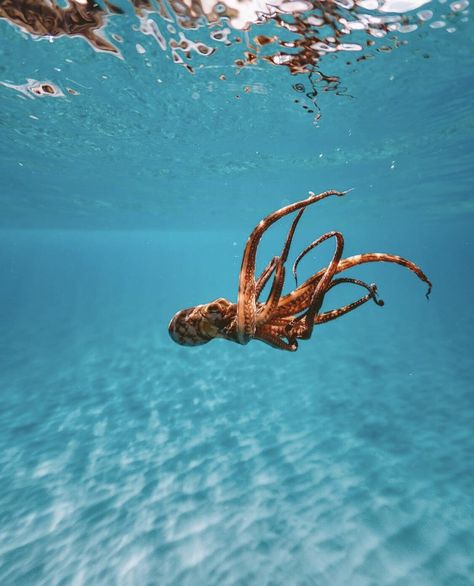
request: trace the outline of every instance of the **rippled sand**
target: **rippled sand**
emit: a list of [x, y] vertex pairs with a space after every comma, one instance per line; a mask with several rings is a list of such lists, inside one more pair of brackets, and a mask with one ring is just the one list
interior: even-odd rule
[[[42, 349], [37, 331], [9, 340], [1, 386], [9, 390], [0, 413], [0, 511], [0, 584], [41, 584], [366, 585], [466, 586], [474, 583], [473, 488], [472, 463], [474, 423], [467, 356], [457, 351], [453, 340], [440, 349], [442, 325], [430, 318], [430, 304], [424, 304], [419, 324], [402, 323], [394, 312], [386, 311], [382, 329], [378, 308], [321, 330], [296, 356], [279, 353], [258, 344], [244, 348], [223, 343], [192, 350], [175, 347], [149, 329], [118, 328], [116, 332], [81, 328], [81, 337], [62, 343], [59, 337]], [[420, 326], [426, 329], [422, 345], [417, 338]]]

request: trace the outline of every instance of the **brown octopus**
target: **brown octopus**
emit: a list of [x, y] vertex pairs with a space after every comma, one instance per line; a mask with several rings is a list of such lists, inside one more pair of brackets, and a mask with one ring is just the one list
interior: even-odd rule
[[[417, 265], [399, 256], [382, 253], [368, 253], [342, 258], [344, 241], [341, 233], [334, 231], [326, 233], [310, 244], [299, 254], [293, 265], [293, 274], [296, 280], [296, 270], [299, 263], [306, 254], [323, 242], [331, 238], [335, 239], [336, 249], [329, 265], [312, 276], [290, 293], [282, 296], [285, 273], [285, 266], [296, 227], [306, 207], [331, 196], [344, 196], [348, 191], [330, 190], [317, 195], [311, 192], [307, 199], [286, 206], [270, 214], [257, 225], [249, 237], [244, 250], [240, 274], [237, 304], [221, 297], [210, 303], [182, 310], [175, 314], [169, 325], [169, 334], [174, 341], [181, 345], [192, 346], [204, 344], [215, 338], [221, 338], [245, 345], [252, 339], [260, 340], [276, 348], [289, 351], [297, 351], [299, 339], [310, 339], [314, 326], [336, 319], [371, 300], [381, 307], [384, 301], [377, 299], [377, 286], [357, 279], [346, 277], [333, 278], [338, 274], [357, 265], [370, 262], [391, 262], [404, 266], [413, 272], [428, 285], [427, 298], [433, 285]], [[257, 247], [264, 232], [274, 223], [285, 216], [297, 211], [280, 256], [275, 256], [259, 276], [255, 277]], [[351, 283], [364, 288], [369, 292], [357, 300], [338, 309], [320, 312], [326, 293], [334, 287], [344, 283]], [[263, 302], [259, 300], [264, 287], [273, 275], [273, 280], [267, 300]]]

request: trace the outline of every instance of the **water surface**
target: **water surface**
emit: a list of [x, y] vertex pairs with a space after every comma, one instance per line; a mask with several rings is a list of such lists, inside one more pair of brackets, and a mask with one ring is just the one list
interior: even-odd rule
[[[163, 52], [155, 39], [132, 28], [133, 14], [110, 20], [107, 31], [122, 35], [121, 60], [110, 51], [97, 52], [81, 37], [33, 38], [3, 20], [0, 69], [2, 116], [0, 215], [0, 327], [0, 582], [7, 585], [56, 584], [467, 586], [474, 584], [473, 480], [472, 281], [473, 32], [467, 5], [441, 28], [422, 26], [404, 36], [408, 44], [357, 63], [347, 51], [321, 58], [321, 68], [342, 79], [349, 95], [319, 92], [320, 121], [294, 100], [302, 97], [291, 85], [309, 82], [265, 61], [241, 68], [234, 64], [243, 51], [235, 44], [206, 57], [193, 75]], [[316, 331], [295, 354], [280, 352], [256, 341], [244, 347], [218, 340], [197, 349], [177, 347], [168, 337], [167, 324], [176, 310], [223, 296], [235, 301], [242, 250], [249, 232], [265, 214], [316, 190], [356, 188], [344, 198], [325, 201], [307, 211], [295, 237], [294, 255], [320, 234], [336, 228], [344, 233], [347, 255], [370, 251], [394, 252], [416, 261], [435, 284], [428, 303], [424, 285], [402, 267], [365, 265], [351, 274], [377, 284], [385, 307], [370, 304]], [[289, 222], [274, 227], [261, 244], [259, 267], [280, 250]], [[332, 250], [329, 244], [303, 261], [301, 278], [327, 264]], [[360, 293], [348, 286], [330, 292], [324, 310], [350, 302]], [[36, 95], [10, 87], [32, 84], [28, 79], [53, 84], [63, 95]], [[449, 5], [429, 3], [434, 22], [449, 10]]]

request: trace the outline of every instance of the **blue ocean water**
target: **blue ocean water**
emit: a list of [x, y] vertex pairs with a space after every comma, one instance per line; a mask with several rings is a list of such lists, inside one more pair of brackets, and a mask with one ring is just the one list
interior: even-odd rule
[[[0, 248], [0, 585], [121, 585], [468, 586], [474, 584], [474, 420], [472, 276], [473, 260], [474, 32], [467, 5], [450, 33], [440, 26], [409, 33], [407, 45], [356, 64], [328, 55], [327, 68], [343, 80], [347, 95], [320, 92], [320, 123], [293, 101], [300, 96], [291, 85], [306, 79], [265, 63], [235, 71], [233, 48], [215, 53], [193, 76], [127, 23], [121, 23], [124, 60], [94, 50], [81, 38], [35, 39], [0, 20], [1, 131]], [[343, 232], [346, 256], [370, 251], [393, 252], [418, 262], [434, 284], [431, 299], [425, 300], [426, 286], [399, 265], [367, 264], [350, 274], [378, 285], [384, 308], [369, 304], [329, 324], [318, 326], [296, 353], [285, 353], [255, 341], [244, 347], [220, 339], [196, 348], [179, 347], [168, 337], [168, 322], [177, 310], [223, 296], [235, 302], [243, 247], [252, 228], [269, 212], [325, 188], [354, 189], [343, 198], [328, 199], [308, 209], [296, 233], [292, 256], [329, 229]], [[259, 268], [280, 251], [289, 223], [288, 217], [266, 234], [259, 251]], [[15, 88], [30, 79], [52, 83], [65, 95], [34, 97]], [[329, 242], [303, 260], [301, 279], [328, 263], [332, 252]], [[360, 294], [349, 286], [329, 292], [323, 309], [341, 306]]]

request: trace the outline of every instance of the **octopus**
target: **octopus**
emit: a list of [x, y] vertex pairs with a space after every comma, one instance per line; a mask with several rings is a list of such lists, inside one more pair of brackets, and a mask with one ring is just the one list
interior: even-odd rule
[[[223, 298], [219, 298], [209, 303], [184, 309], [176, 313], [169, 324], [169, 334], [176, 343], [185, 346], [195, 346], [205, 344], [217, 337], [243, 345], [253, 339], [261, 341], [275, 348], [292, 352], [298, 350], [298, 340], [308, 340], [312, 335], [314, 327], [334, 320], [356, 309], [371, 300], [379, 307], [385, 303], [377, 297], [377, 284], [369, 284], [358, 279], [340, 275], [353, 267], [366, 263], [377, 262], [395, 263], [407, 268], [428, 286], [427, 299], [432, 289], [432, 283], [419, 267], [411, 261], [396, 255], [384, 253], [365, 253], [343, 258], [344, 239], [342, 233], [335, 231], [327, 232], [309, 244], [295, 259], [292, 268], [296, 288], [288, 294], [283, 295], [287, 259], [296, 228], [305, 210], [310, 206], [332, 196], [342, 197], [350, 191], [328, 190], [317, 195], [311, 192], [306, 199], [288, 205], [266, 216], [254, 229], [248, 239], [244, 250], [240, 272], [237, 304]], [[256, 277], [256, 264], [257, 250], [262, 237], [269, 227], [289, 214], [295, 214], [280, 256], [274, 256], [261, 273]], [[298, 286], [297, 267], [304, 256], [330, 238], [335, 242], [335, 251], [328, 265], [314, 274]], [[336, 309], [321, 311], [326, 294], [332, 289], [343, 284], [351, 284], [366, 290], [364, 295], [351, 303]], [[261, 300], [262, 293], [268, 282], [270, 289], [266, 300]]]

